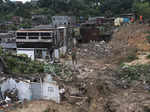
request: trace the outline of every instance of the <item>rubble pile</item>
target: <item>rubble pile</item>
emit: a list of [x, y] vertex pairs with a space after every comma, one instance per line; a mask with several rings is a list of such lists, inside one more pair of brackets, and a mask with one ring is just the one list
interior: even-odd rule
[[86, 57], [91, 56], [98, 58], [103, 58], [103, 57], [111, 55], [111, 46], [110, 46], [104, 41], [100, 41], [102, 42], [91, 42], [87, 44], [81, 45], [81, 48], [79, 49], [80, 51], [79, 55], [82, 57]]
[[17, 89], [12, 89], [14, 90], [6, 90], [4, 94], [5, 98], [7, 96], [8, 97], [13, 101], [11, 102], [15, 102], [19, 100], [17, 94], [18, 96], [18, 92]]
[[138, 88], [132, 89], [134, 88], [122, 91], [116, 91], [116, 93], [111, 95], [111, 97], [109, 97], [109, 104], [110, 110], [113, 110], [111, 111], [115, 110], [117, 112], [134, 112], [132, 111], [137, 112], [149, 112], [150, 108], [149, 109], [150, 105], [150, 101], [146, 99], [149, 99], [150, 98], [149, 93], [150, 92], [144, 91], [140, 88]]
[[[77, 65], [72, 65], [70, 59], [63, 60], [66, 62], [49, 64], [44, 64], [44, 72], [51, 75], [55, 80], [51, 82], [57, 82], [59, 86], [59, 91], [61, 103], [57, 105], [55, 102], [47, 101], [33, 101], [29, 102], [27, 107], [23, 105], [23, 109], [19, 108], [17, 112], [27, 112], [32, 110], [34, 112], [48, 112], [52, 111], [59, 112], [119, 112], [149, 112], [150, 103], [149, 98], [150, 100], [149, 87], [150, 89], [149, 72], [149, 66], [130, 67], [123, 66], [124, 69], [119, 70], [120, 64], [114, 66], [113, 60], [115, 61], [120, 59], [116, 56], [124, 57], [131, 56], [130, 52], [135, 53], [131, 48], [130, 44], [134, 43], [132, 39], [135, 41], [134, 37], [140, 38], [138, 31], [136, 36], [133, 29], [129, 32], [128, 31], [130, 26], [127, 26], [127, 28], [125, 27], [114, 36], [110, 43], [106, 43], [105, 41], [97, 42], [89, 42], [91, 43], [81, 45], [78, 49], [77, 56], [79, 60]], [[7, 96], [13, 100], [17, 100], [16, 95], [17, 91], [7, 91]], [[52, 92], [54, 90], [49, 87], [47, 90]], [[105, 59], [110, 60], [110, 63], [106, 62]], [[135, 29], [134, 26], [130, 27]], [[126, 35], [127, 32], [130, 35]], [[137, 47], [134, 45], [135, 49]], [[120, 32], [124, 31], [124, 33]]]

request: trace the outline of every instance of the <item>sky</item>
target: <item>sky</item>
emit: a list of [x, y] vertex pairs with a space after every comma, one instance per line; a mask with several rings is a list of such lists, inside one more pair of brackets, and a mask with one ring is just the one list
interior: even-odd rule
[[13, 1], [22, 1], [23, 3], [29, 1], [31, 0], [29, 0], [10, 0]]

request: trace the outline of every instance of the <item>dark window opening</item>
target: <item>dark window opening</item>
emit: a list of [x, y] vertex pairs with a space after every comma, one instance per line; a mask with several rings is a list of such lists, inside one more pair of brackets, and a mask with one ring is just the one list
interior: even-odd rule
[[19, 32], [21, 33], [17, 33], [17, 36], [27, 36], [27, 33], [25, 33]]
[[42, 58], [42, 50], [41, 49], [37, 49], [36, 51], [35, 49], [35, 58]]
[[41, 36], [51, 36], [51, 33], [41, 33]]
[[26, 39], [26, 37], [17, 37], [17, 39]]
[[51, 39], [51, 37], [41, 37], [41, 39]]
[[28, 36], [39, 36], [39, 33], [28, 33]]
[[29, 39], [40, 39], [37, 37], [29, 37]]

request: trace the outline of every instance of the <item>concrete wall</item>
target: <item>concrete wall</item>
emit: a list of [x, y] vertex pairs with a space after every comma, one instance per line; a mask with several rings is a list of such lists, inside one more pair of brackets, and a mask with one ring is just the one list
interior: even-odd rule
[[26, 54], [27, 56], [33, 60], [35, 59], [34, 53], [34, 49], [17, 49], [17, 53], [18, 55], [22, 54]]
[[18, 90], [18, 98], [21, 100], [28, 99], [26, 100], [31, 100], [31, 96], [32, 96], [30, 88], [30, 83], [27, 83], [22, 81], [16, 82], [17, 81], [11, 78], [9, 79], [8, 79], [5, 81], [0, 85], [1, 87], [1, 91], [3, 96], [5, 94], [3, 93], [7, 90], [11, 90], [16, 89]]
[[60, 99], [59, 90], [58, 86], [55, 84], [56, 83], [52, 81], [51, 83], [45, 82], [42, 84], [42, 95], [43, 99], [48, 100], [52, 100], [58, 102], [56, 103], [60, 103]]
[[31, 83], [32, 99], [34, 100], [38, 100], [42, 98], [41, 95], [42, 97], [42, 91], [41, 84], [39, 83], [33, 83], [35, 82]]

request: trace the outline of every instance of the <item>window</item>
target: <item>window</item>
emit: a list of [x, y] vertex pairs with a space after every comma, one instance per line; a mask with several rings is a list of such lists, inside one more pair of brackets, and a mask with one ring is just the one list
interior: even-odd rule
[[17, 37], [17, 39], [26, 39], [26, 37]]
[[39, 36], [39, 33], [28, 33], [28, 36]]
[[27, 36], [27, 33], [22, 32], [20, 32], [16, 34], [18, 35], [16, 36]]
[[38, 37], [29, 37], [29, 39], [38, 39]]
[[49, 32], [44, 32], [46, 33], [41, 33], [41, 36], [51, 36], [51, 33]]
[[36, 49], [35, 52], [35, 58], [37, 58], [41, 59], [42, 57], [42, 49]]
[[51, 37], [41, 37], [41, 39], [51, 39]]

